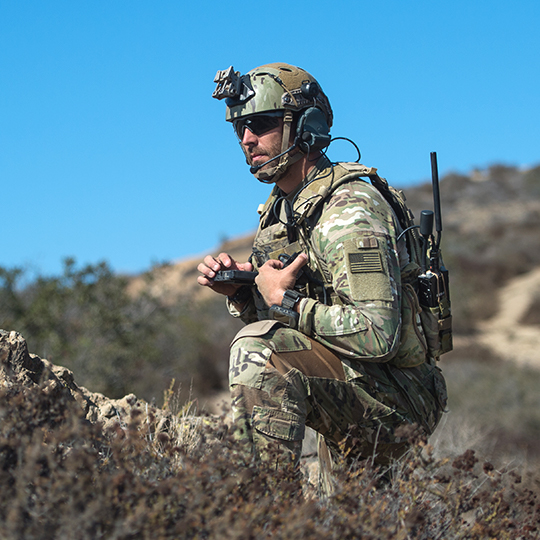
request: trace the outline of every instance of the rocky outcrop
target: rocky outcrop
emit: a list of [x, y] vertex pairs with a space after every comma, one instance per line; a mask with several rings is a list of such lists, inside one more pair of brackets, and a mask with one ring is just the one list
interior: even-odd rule
[[13, 331], [9, 332], [0, 329], [0, 386], [6, 388], [30, 387], [39, 388], [49, 396], [54, 396], [76, 402], [81, 408], [85, 419], [93, 423], [101, 423], [105, 429], [115, 423], [125, 425], [135, 410], [143, 416], [143, 421], [151, 421], [157, 431], [166, 431], [170, 422], [170, 416], [167, 412], [152, 406], [132, 394], [127, 395], [120, 399], [111, 399], [99, 393], [91, 392], [85, 388], [76, 384], [73, 373], [64, 367], [55, 365], [45, 359], [41, 359], [36, 355], [29, 353], [26, 341], [18, 332]]

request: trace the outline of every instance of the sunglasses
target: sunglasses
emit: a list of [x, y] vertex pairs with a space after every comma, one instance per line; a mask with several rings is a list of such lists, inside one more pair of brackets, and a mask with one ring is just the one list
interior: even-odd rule
[[273, 129], [277, 128], [280, 124], [280, 118], [282, 118], [282, 112], [277, 112], [275, 113], [255, 115], [233, 121], [233, 126], [236, 133], [240, 140], [242, 140], [246, 129], [250, 130], [254, 135], [259, 136]]

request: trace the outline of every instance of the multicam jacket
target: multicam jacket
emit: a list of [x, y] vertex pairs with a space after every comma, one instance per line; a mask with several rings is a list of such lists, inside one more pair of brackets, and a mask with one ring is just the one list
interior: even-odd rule
[[[415, 292], [407, 280], [411, 265], [404, 240], [397, 242], [400, 226], [393, 211], [379, 191], [361, 177], [374, 170], [355, 163], [333, 165], [323, 156], [295, 193], [285, 195], [276, 186], [261, 211], [260, 224], [254, 241], [252, 263], [256, 269], [270, 259], [277, 259], [281, 253], [293, 254], [299, 251], [308, 253], [308, 262], [297, 282], [297, 288], [307, 296], [301, 302], [298, 330], [340, 354], [349, 380], [363, 375], [356, 368], [359, 362], [390, 363], [398, 367], [414, 367], [426, 361], [426, 344], [418, 314], [419, 309]], [[229, 311], [247, 323], [269, 318], [267, 306], [254, 286], [252, 297], [240, 314], [230, 302]]]

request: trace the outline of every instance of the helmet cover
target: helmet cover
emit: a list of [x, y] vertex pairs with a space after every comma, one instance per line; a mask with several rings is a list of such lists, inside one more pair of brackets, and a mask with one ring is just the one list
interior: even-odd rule
[[306, 71], [298, 67], [283, 63], [272, 63], [255, 68], [243, 76], [231, 66], [228, 70], [218, 71], [215, 80], [217, 87], [212, 96], [218, 99], [226, 99], [226, 120], [230, 122], [245, 116], [272, 111], [286, 110], [299, 111], [314, 106], [322, 110], [330, 127], [332, 126], [333, 114], [328, 100], [314, 77]]

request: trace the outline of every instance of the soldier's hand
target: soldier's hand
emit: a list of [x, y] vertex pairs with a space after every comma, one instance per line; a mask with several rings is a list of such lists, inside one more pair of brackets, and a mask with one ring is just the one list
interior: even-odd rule
[[231, 256], [226, 253], [220, 253], [216, 258], [209, 255], [204, 258], [203, 262], [198, 265], [197, 269], [201, 274], [197, 279], [198, 283], [203, 286], [211, 287], [217, 293], [229, 296], [233, 296], [241, 285], [237, 284], [218, 282], [214, 282], [213, 279], [218, 271], [225, 270], [234, 270], [253, 271], [253, 266], [250, 262], [240, 263], [236, 262]]
[[308, 262], [307, 254], [301, 253], [293, 262], [284, 268], [284, 264], [281, 261], [272, 259], [266, 262], [259, 270], [258, 276], [254, 279], [260, 293], [268, 306], [276, 304], [280, 306], [282, 301], [284, 292], [289, 289], [293, 289], [300, 269]]

